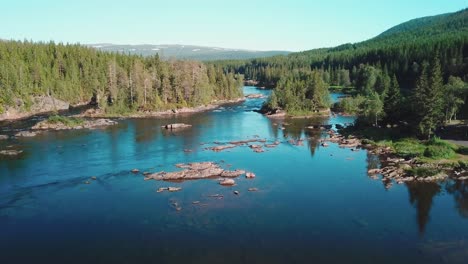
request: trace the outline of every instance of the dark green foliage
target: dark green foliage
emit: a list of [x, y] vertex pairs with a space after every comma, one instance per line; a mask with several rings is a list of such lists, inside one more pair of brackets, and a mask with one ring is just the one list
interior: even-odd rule
[[426, 167], [416, 167], [407, 171], [409, 175], [411, 175], [415, 177], [419, 177], [423, 178], [426, 177], [430, 177], [436, 175], [441, 172], [441, 170], [436, 168]]
[[266, 104], [267, 108], [272, 109], [280, 108], [284, 109], [291, 114], [305, 114], [305, 113], [318, 111], [322, 109], [330, 107], [330, 98], [328, 90], [328, 86], [323, 80], [321, 72], [317, 71], [308, 72], [298, 71], [292, 71], [291, 73], [282, 77], [279, 81], [277, 87]]
[[389, 89], [385, 95], [384, 104], [384, 110], [386, 114], [386, 118], [387, 122], [391, 123], [395, 123], [399, 121], [400, 119], [400, 111], [402, 98], [401, 97], [400, 88], [398, 82], [398, 81], [395, 75], [393, 75], [393, 76], [390, 83]]
[[[282, 79], [293, 71], [305, 72], [320, 71], [324, 81], [333, 86], [348, 86], [351, 82], [355, 87], [357, 92], [368, 99], [366, 103], [359, 103], [360, 111], [354, 110], [349, 100], [341, 105], [351, 112], [361, 112], [362, 116], [370, 122], [368, 113], [373, 112], [374, 120], [382, 120], [391, 125], [410, 124], [424, 137], [429, 137], [434, 134], [434, 130], [446, 119], [464, 114], [468, 108], [461, 105], [468, 97], [466, 92], [454, 88], [454, 79], [449, 86], [444, 87], [443, 83], [450, 76], [458, 77], [462, 81], [468, 81], [468, 8], [459, 12], [431, 17], [416, 19], [395, 27], [372, 39], [354, 44], [347, 44], [332, 48], [323, 48], [281, 56], [243, 61], [223, 61], [215, 63], [228, 70], [244, 74], [245, 78], [259, 81], [260, 85], [269, 87], [284, 86]], [[384, 115], [380, 113], [376, 93], [383, 102]], [[282, 93], [277, 93], [278, 101], [284, 100]], [[425, 61], [432, 62], [428, 66]], [[300, 90], [298, 86], [293, 90]]]
[[286, 56], [279, 56], [242, 61], [225, 61], [216, 63], [230, 70], [245, 74], [246, 79], [253, 79], [259, 81], [262, 85], [274, 87], [280, 77], [290, 70], [297, 69], [303, 70], [320, 69], [328, 73], [324, 75], [325, 81], [331, 85], [344, 85], [341, 77], [341, 70], [348, 71], [351, 81], [359, 83], [355, 75], [360, 64], [367, 64], [387, 71], [389, 76], [396, 75], [402, 87], [414, 87], [417, 78], [423, 61], [432, 61], [435, 53], [439, 52], [441, 68], [445, 78], [451, 75], [467, 78], [468, 68], [466, 61], [468, 54], [468, 9], [457, 12], [434, 17], [417, 19], [397, 26], [372, 39], [354, 44], [347, 44], [334, 48], [324, 48], [290, 54]]
[[449, 159], [454, 157], [455, 156], [455, 152], [450, 148], [448, 148], [444, 146], [436, 146], [431, 145], [427, 147], [424, 152], [424, 156], [429, 158], [436, 159]]
[[84, 120], [80, 118], [72, 117], [68, 117], [56, 115], [51, 115], [47, 120], [47, 122], [54, 124], [61, 123], [67, 126], [72, 127], [74, 127], [83, 124]]
[[443, 105], [445, 117], [445, 122], [449, 122], [457, 118], [457, 113], [461, 108], [465, 102], [468, 97], [468, 84], [464, 83], [462, 79], [458, 77], [450, 76], [448, 79], [448, 83], [444, 86], [443, 90], [444, 95], [443, 99], [444, 99]]
[[414, 94], [414, 100], [416, 108], [415, 113], [417, 117], [415, 124], [418, 128], [421, 135], [428, 137], [432, 136], [436, 127], [443, 122], [443, 85], [442, 74], [440, 68], [440, 63], [438, 58], [436, 56], [430, 70], [428, 64], [423, 64], [422, 72], [415, 89]]
[[186, 106], [193, 106], [208, 103], [215, 99], [227, 99], [236, 98], [242, 96], [241, 86], [243, 81], [241, 76], [225, 72], [222, 68], [191, 61], [161, 61], [158, 56], [146, 58], [98, 51], [78, 45], [68, 45], [49, 43], [36, 43], [26, 42], [0, 41], [0, 112], [7, 107], [15, 105], [16, 99], [21, 99], [27, 108], [27, 103], [32, 96], [51, 96], [73, 103], [87, 102], [92, 98], [102, 108], [108, 111], [117, 113], [138, 110], [156, 110]]

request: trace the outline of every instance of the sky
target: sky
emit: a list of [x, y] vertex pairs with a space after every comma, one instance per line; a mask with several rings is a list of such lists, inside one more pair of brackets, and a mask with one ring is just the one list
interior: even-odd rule
[[393, 0], [389, 1], [369, 0], [286, 0], [238, 0], [234, 1], [210, 0], [187, 1], [183, 0], [133, 0], [129, 1], [113, 0], [78, 0], [74, 1], [54, 0], [0, 0], [0, 39], [47, 41], [88, 44], [104, 43], [125, 44], [185, 44], [256, 50], [280, 50], [299, 51], [362, 41], [373, 37], [393, 26], [414, 18], [458, 11], [468, 7], [468, 0]]

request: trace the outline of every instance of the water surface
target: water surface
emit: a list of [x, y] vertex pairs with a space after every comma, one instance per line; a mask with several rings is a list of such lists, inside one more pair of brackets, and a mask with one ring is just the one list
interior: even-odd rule
[[[448, 182], [385, 186], [380, 180], [371, 180], [366, 171], [379, 165], [378, 160], [363, 150], [355, 152], [332, 144], [326, 148], [320, 146], [319, 139], [326, 136], [322, 131], [305, 129], [307, 125], [347, 123], [354, 121], [352, 117], [335, 117], [323, 119], [291, 120], [281, 121], [269, 119], [253, 111], [260, 107], [264, 99], [248, 99], [244, 103], [225, 106], [213, 111], [194, 115], [152, 119], [119, 120], [118, 126], [95, 130], [47, 132], [36, 137], [0, 141], [0, 148], [18, 148], [25, 151], [17, 158], [1, 158], [0, 163], [0, 263], [93, 263], [134, 263], [138, 262], [177, 263], [465, 263], [468, 256], [468, 188], [465, 182]], [[256, 179], [237, 178], [235, 187], [221, 187], [215, 179], [179, 182], [144, 181], [142, 175], [129, 172], [134, 168], [151, 172], [176, 170], [174, 163], [212, 161], [233, 169], [244, 169], [256, 173]], [[263, 153], [255, 153], [246, 146], [216, 153], [204, 148], [220, 143], [257, 137], [272, 142], [278, 140], [282, 144]], [[160, 126], [174, 122], [190, 123], [194, 127], [181, 131], [165, 131]], [[181, 186], [183, 191], [173, 193], [156, 193], [158, 187]], [[2, 130], [10, 133], [26, 124], [20, 122], [13, 125], [3, 122]], [[253, 87], [244, 87], [245, 93], [270, 93]], [[214, 194], [223, 194], [225, 199], [209, 197]], [[292, 144], [304, 138], [303, 147]], [[180, 205], [182, 211], [176, 211], [172, 203]], [[252, 187], [258, 188], [259, 192], [247, 192]], [[96, 182], [89, 179], [96, 175]], [[192, 201], [201, 201], [197, 206]]]

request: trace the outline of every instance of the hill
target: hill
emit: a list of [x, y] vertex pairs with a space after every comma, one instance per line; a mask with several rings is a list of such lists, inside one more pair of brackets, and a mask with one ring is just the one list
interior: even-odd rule
[[217, 60], [240, 59], [248, 59], [290, 54], [290, 52], [286, 51], [260, 51], [252, 50], [234, 49], [189, 45], [176, 45], [172, 44], [164, 45], [152, 45], [148, 44], [136, 45], [127, 45], [109, 44], [103, 43], [105, 44], [90, 44], [86, 46], [98, 49], [103, 51], [116, 52], [127, 54], [136, 55], [150, 56], [158, 54], [161, 58], [166, 59], [172, 58], [179, 59], [185, 59], [205, 61]]
[[391, 74], [396, 74], [400, 83], [405, 87], [413, 87], [423, 62], [432, 60], [437, 53], [440, 58], [445, 80], [451, 75], [467, 78], [468, 68], [467, 64], [468, 58], [468, 8], [458, 12], [429, 17], [414, 19], [396, 26], [371, 39], [357, 43], [348, 43], [336, 47], [316, 49], [280, 56], [240, 61], [224, 61], [216, 63], [224, 66], [227, 71], [233, 71], [245, 74], [246, 79], [254, 79], [267, 86], [274, 86], [285, 73], [292, 70], [323, 69], [330, 77], [328, 83], [334, 85], [340, 85], [339, 75], [341, 70], [347, 70], [352, 82], [352, 71], [358, 69], [360, 64], [367, 64], [386, 70]]

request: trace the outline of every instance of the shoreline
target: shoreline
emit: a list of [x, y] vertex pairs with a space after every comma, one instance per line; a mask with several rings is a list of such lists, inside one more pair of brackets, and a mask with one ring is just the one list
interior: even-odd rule
[[[161, 111], [141, 112], [137, 112], [126, 115], [112, 114], [108, 114], [104, 113], [98, 109], [90, 108], [82, 113], [69, 116], [73, 117], [96, 118], [139, 118], [162, 117], [166, 117], [181, 114], [194, 114], [203, 112], [213, 110], [223, 105], [239, 103], [246, 100], [245, 96], [240, 98], [228, 100], [223, 100], [213, 101], [212, 103], [205, 105], [193, 107], [187, 107], [176, 109]], [[50, 111], [52, 110], [35, 112], [29, 111], [28, 112], [16, 113], [15, 115], [0, 119], [0, 122], [12, 122], [22, 120], [26, 120], [35, 116], [43, 115], [48, 116], [65, 111], [68, 111], [74, 108], [82, 107], [89, 104], [87, 103], [80, 103], [75, 105], [71, 105], [66, 109], [60, 109], [56, 111]]]
[[134, 113], [130, 113], [129, 115], [118, 115], [103, 113], [98, 109], [91, 108], [82, 113], [73, 116], [73, 117], [96, 118], [118, 118], [122, 119], [141, 118], [166, 117], [171, 117], [175, 115], [187, 115], [205, 112], [207, 111], [214, 110], [224, 105], [240, 103], [246, 101], [245, 97], [241, 97], [236, 99], [224, 100], [213, 101], [212, 103], [205, 105], [193, 107], [185, 107], [177, 109], [171, 109], [163, 111], [148, 111], [144, 112], [138, 111]]
[[[449, 179], [455, 181], [468, 180], [468, 170], [461, 165], [458, 160], [435, 159], [431, 161], [423, 160], [417, 157], [407, 158], [397, 154], [393, 148], [388, 146], [369, 143], [367, 138], [353, 134], [345, 135], [341, 133], [331, 129], [326, 133], [330, 135], [322, 140], [322, 146], [328, 142], [334, 143], [338, 144], [340, 148], [351, 148], [352, 151], [357, 151], [361, 148], [378, 157], [380, 164], [377, 168], [368, 168], [367, 174], [371, 179], [380, 180], [385, 183], [386, 188], [390, 188], [393, 183], [402, 184], [406, 182], [437, 182]], [[416, 170], [427, 170], [432, 172], [426, 175], [417, 175]]]
[[319, 118], [330, 117], [337, 113], [332, 112], [330, 108], [316, 112], [311, 113], [307, 115], [292, 115], [283, 110], [277, 110], [273, 113], [272, 111], [266, 112], [267, 113], [260, 111], [262, 110], [256, 111], [259, 113], [270, 119], [287, 119], [285, 118], [294, 119], [304, 119]]

